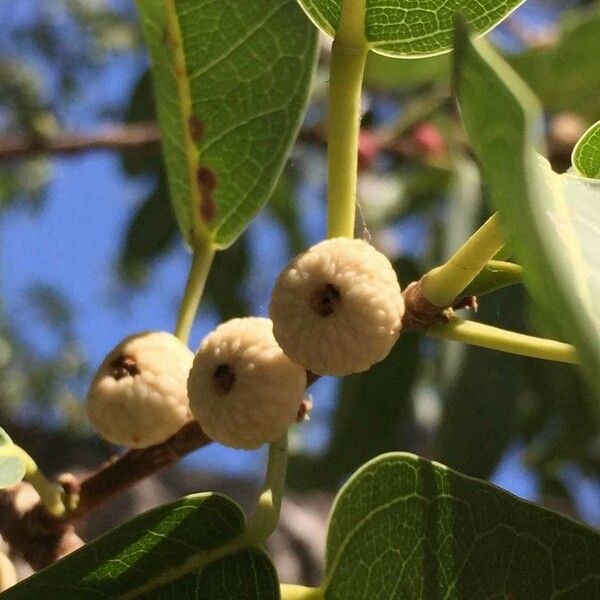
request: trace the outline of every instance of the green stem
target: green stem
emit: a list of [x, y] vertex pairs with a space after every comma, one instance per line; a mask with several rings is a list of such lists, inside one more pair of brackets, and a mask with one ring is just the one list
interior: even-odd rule
[[466, 288], [462, 291], [461, 296], [480, 296], [516, 284], [521, 283], [523, 270], [521, 266], [513, 263], [495, 260], [490, 260], [484, 268]]
[[281, 505], [285, 484], [288, 455], [288, 438], [286, 432], [282, 437], [269, 445], [269, 455], [265, 479], [255, 511], [246, 524], [244, 537], [251, 545], [260, 545], [270, 536], [277, 526], [279, 519]]
[[26, 465], [26, 470], [24, 478], [36, 491], [39, 495], [42, 503], [49, 513], [56, 517], [62, 517], [66, 511], [66, 507], [64, 501], [64, 492], [61, 486], [50, 482], [38, 467], [32, 457], [20, 448], [21, 452], [23, 453]]
[[203, 292], [208, 275], [215, 253], [215, 249], [210, 240], [203, 238], [197, 238], [194, 244], [192, 262], [180, 308], [176, 327], [175, 334], [183, 343], [187, 344], [189, 339], [190, 332]]
[[323, 600], [325, 596], [323, 590], [320, 588], [315, 588], [291, 584], [280, 584], [281, 600]]
[[368, 47], [364, 32], [365, 10], [366, 0], [344, 0], [340, 22], [332, 47], [328, 111], [328, 237], [354, 237], [354, 230], [357, 176], [358, 143], [360, 127], [360, 104], [362, 83]]
[[556, 341], [513, 332], [481, 323], [456, 318], [452, 318], [449, 322], [434, 325], [427, 330], [427, 334], [434, 337], [471, 344], [482, 347], [511, 353], [519, 355], [573, 364], [578, 364], [576, 349], [571, 345]]
[[434, 268], [423, 276], [423, 296], [435, 306], [443, 307], [450, 306], [454, 301], [486, 266], [489, 260], [493, 258], [504, 245], [500, 229], [498, 212], [486, 221], [444, 265]]

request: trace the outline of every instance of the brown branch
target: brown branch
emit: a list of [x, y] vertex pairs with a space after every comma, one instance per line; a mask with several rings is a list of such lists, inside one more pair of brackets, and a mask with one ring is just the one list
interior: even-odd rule
[[[120, 151], [130, 149], [154, 149], [159, 147], [161, 138], [158, 125], [153, 122], [142, 122], [138, 123], [112, 125], [93, 133], [71, 132], [62, 132], [47, 136], [34, 136], [8, 135], [0, 136], [0, 161], [9, 161], [47, 155], [73, 155], [95, 150], [109, 150]], [[399, 136], [390, 135], [390, 131], [384, 130], [377, 137], [377, 148], [398, 156], [411, 156], [419, 152], [409, 141], [399, 141]], [[325, 128], [319, 126], [303, 128], [299, 133], [297, 140], [326, 147], [327, 135]]]
[[41, 155], [70, 155], [98, 149], [119, 150], [149, 148], [157, 148], [160, 143], [160, 131], [155, 122], [141, 122], [130, 124], [124, 124], [107, 127], [96, 133], [70, 133], [64, 132], [46, 137], [42, 136], [0, 136], [0, 161], [28, 158]]
[[31, 485], [25, 483], [21, 483], [0, 493], [0, 532], [5, 541], [9, 544], [12, 552], [20, 556], [30, 564], [36, 570], [43, 568], [83, 545], [82, 540], [75, 534], [73, 525], [69, 523], [51, 519], [39, 501], [39, 497]]
[[[202, 430], [197, 421], [191, 419], [175, 434], [163, 443], [142, 449], [133, 449], [114, 457], [89, 476], [74, 486], [73, 492], [80, 494], [76, 509], [68, 514], [64, 520], [73, 522], [85, 515], [92, 509], [125, 490], [135, 485], [140, 481], [173, 464], [189, 453], [213, 442]], [[67, 483], [66, 488], [70, 488], [72, 484]]]
[[424, 333], [433, 325], [441, 321], [447, 322], [454, 314], [454, 310], [458, 310], [462, 308], [477, 310], [477, 297], [469, 295], [459, 295], [449, 307], [441, 307], [433, 304], [423, 295], [423, 279], [410, 283], [402, 292], [405, 304], [405, 311], [402, 320], [402, 331], [418, 331]]
[[89, 476], [80, 480], [71, 475], [63, 475], [58, 479], [65, 489], [67, 505], [78, 497], [76, 504], [64, 517], [58, 518], [49, 514], [39, 500], [37, 494], [29, 484], [22, 483], [0, 493], [0, 533], [9, 545], [14, 553], [22, 557], [36, 570], [49, 565], [84, 544], [74, 532], [73, 523], [101, 504], [147, 477], [177, 462], [183, 457], [194, 450], [209, 444], [213, 441], [203, 432], [197, 421], [191, 419], [175, 434], [163, 443], [143, 449], [129, 450], [120, 455], [114, 457]]

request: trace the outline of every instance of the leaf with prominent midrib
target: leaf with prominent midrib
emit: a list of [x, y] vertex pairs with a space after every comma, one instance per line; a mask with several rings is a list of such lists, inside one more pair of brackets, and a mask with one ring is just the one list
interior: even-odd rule
[[557, 514], [523, 501], [492, 485], [455, 472], [440, 464], [407, 454], [395, 453], [381, 456], [362, 467], [341, 490], [334, 505], [329, 528], [326, 553], [325, 598], [330, 600], [479, 599], [534, 600], [600, 598], [600, 534]]
[[[370, 48], [375, 52], [392, 56], [413, 58], [438, 55], [450, 51], [452, 47], [453, 17], [458, 11], [464, 15], [475, 32], [483, 34], [491, 30], [526, 0], [449, 0], [445, 2], [435, 2], [431, 0], [365, 0], [365, 35]], [[325, 32], [333, 36], [339, 25], [343, 1], [361, 3], [354, 0], [298, 0], [313, 22]]]
[[294, 0], [239, 0], [224, 2], [209, 0], [137, 0], [146, 41], [151, 53], [158, 113], [173, 205], [184, 236], [189, 240], [195, 223], [198, 234], [209, 236], [217, 246], [224, 247], [233, 242], [268, 198], [282, 169], [304, 113], [314, 63], [317, 35]]
[[192, 495], [150, 511], [115, 529], [58, 562], [11, 588], [2, 595], [7, 600], [42, 598], [46, 600], [121, 598], [177, 598], [181, 600], [201, 598], [275, 600], [279, 598], [277, 578], [271, 563], [261, 550], [254, 548], [243, 549], [213, 562], [209, 561], [210, 553], [240, 535], [244, 526], [244, 517], [239, 507], [229, 497], [208, 493]]
[[[546, 320], [553, 323], [559, 335], [576, 346], [579, 359], [596, 394], [600, 396], [600, 265], [600, 181], [588, 179], [569, 174], [559, 175], [553, 172], [547, 160], [535, 153], [534, 146], [539, 146], [543, 128], [542, 113], [537, 101], [523, 83], [498, 56], [484, 40], [470, 40], [465, 26], [461, 24], [457, 30], [457, 46], [455, 52], [455, 85], [464, 125], [483, 172], [483, 180], [489, 189], [491, 200], [499, 211], [508, 246], [523, 267], [523, 280]], [[600, 419], [600, 403], [594, 405]]]
[[600, 179], [600, 121], [593, 125], [588, 129], [577, 143], [573, 151], [572, 158], [572, 162], [578, 173], [583, 176], [589, 178]]

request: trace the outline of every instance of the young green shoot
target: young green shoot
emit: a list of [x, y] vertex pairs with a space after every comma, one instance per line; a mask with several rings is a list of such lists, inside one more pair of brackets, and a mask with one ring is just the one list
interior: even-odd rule
[[486, 266], [491, 259], [503, 248], [504, 242], [501, 234], [498, 213], [496, 213], [477, 230], [453, 256], [444, 264], [431, 270], [423, 276], [423, 295], [433, 306], [444, 307], [452, 305], [465, 289]]

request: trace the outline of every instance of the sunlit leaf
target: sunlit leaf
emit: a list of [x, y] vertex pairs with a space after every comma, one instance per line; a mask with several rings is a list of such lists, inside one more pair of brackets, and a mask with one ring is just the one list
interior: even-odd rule
[[[450, 51], [452, 47], [452, 20], [456, 12], [463, 13], [475, 32], [482, 34], [492, 29], [525, 0], [482, 0], [475, 2], [468, 0], [451, 0], [447, 2], [432, 2], [428, 0], [365, 0], [365, 32], [370, 48], [378, 53], [401, 57], [419, 57], [432, 56]], [[339, 25], [343, 0], [298, 0], [313, 22], [325, 32], [333, 36]]]
[[119, 598], [123, 596], [141, 598], [176, 598], [180, 600], [203, 598], [262, 600], [276, 600], [279, 596], [277, 578], [272, 565], [262, 551], [255, 548], [243, 549], [230, 556], [210, 562], [211, 552], [238, 536], [243, 529], [244, 519], [240, 509], [232, 500], [217, 494], [208, 493], [189, 496], [147, 512], [119, 527], [3, 593], [5, 600], [41, 598], [48, 600], [63, 600], [67, 598]]
[[315, 31], [293, 0], [238, 0], [227, 2], [208, 0], [137, 0], [147, 43], [150, 49], [157, 102], [172, 201], [182, 233], [188, 240], [192, 230], [207, 234], [219, 247], [227, 246], [236, 239], [269, 196], [282, 169], [304, 112], [314, 63], [317, 37]]
[[521, 500], [489, 484], [460, 474], [442, 465], [407, 454], [396, 453], [381, 456], [361, 468], [339, 492], [331, 517], [326, 550], [325, 599], [330, 600], [394, 600], [417, 598], [422, 600], [472, 598], [533, 599], [558, 598], [592, 598], [600, 596], [600, 534], [559, 515]]
[[600, 120], [588, 129], [577, 143], [573, 151], [572, 158], [572, 162], [578, 173], [584, 177], [600, 179]]
[[597, 377], [600, 362], [600, 182], [567, 174], [559, 175], [553, 172], [546, 160], [534, 151], [543, 131], [542, 114], [536, 100], [523, 83], [483, 40], [471, 41], [463, 25], [457, 31], [455, 83], [464, 124], [474, 150], [479, 159], [492, 201], [500, 211], [509, 246], [524, 269], [524, 282], [546, 318], [550, 320], [564, 339], [576, 345], [580, 359], [589, 380], [600, 395], [600, 382]]

